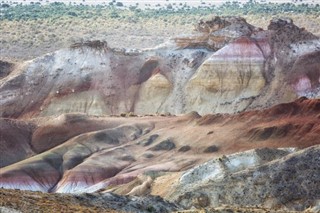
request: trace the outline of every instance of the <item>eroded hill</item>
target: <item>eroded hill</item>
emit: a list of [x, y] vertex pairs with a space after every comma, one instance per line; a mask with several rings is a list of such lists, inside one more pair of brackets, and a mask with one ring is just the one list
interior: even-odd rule
[[[0, 130], [1, 136], [0, 187], [7, 189], [16, 189], [54, 193], [99, 193], [94, 195], [85, 195], [83, 199], [110, 202], [102, 196], [114, 199], [109, 192], [125, 195], [159, 195], [175, 203], [171, 204], [151, 196], [149, 202], [159, 201], [168, 211], [197, 208], [215, 208], [222, 205], [242, 207], [247, 206], [285, 210], [304, 210], [311, 206], [312, 211], [317, 211], [319, 198], [319, 168], [320, 102], [319, 98], [320, 84], [320, 41], [318, 37], [294, 25], [291, 19], [273, 19], [266, 31], [255, 27], [238, 17], [216, 17], [198, 24], [198, 33], [192, 37], [181, 37], [152, 49], [132, 50], [112, 48], [104, 41], [88, 41], [75, 43], [67, 49], [63, 49], [26, 62], [13, 64], [2, 61], [0, 84]], [[141, 205], [139, 198], [115, 197], [125, 203], [135, 199], [134, 205]], [[77, 197], [69, 196], [75, 208], [79, 209]], [[111, 209], [136, 212], [136, 206], [132, 209], [116, 207]], [[3, 190], [2, 196], [12, 196], [12, 191]], [[53, 195], [62, 203], [63, 196]], [[97, 211], [109, 210], [102, 208], [96, 204]], [[19, 211], [22, 204], [18, 202], [16, 207]]]
[[147, 114], [164, 113], [179, 114], [196, 111], [200, 114], [213, 113], [235, 113], [248, 110], [266, 108], [276, 104], [292, 101], [299, 97], [304, 96], [314, 98], [319, 97], [320, 78], [319, 58], [320, 52], [320, 42], [319, 38], [303, 29], [294, 25], [291, 19], [276, 19], [271, 21], [269, 28], [265, 31], [248, 24], [244, 19], [232, 17], [221, 18], [217, 17], [205, 22], [199, 23], [199, 36], [180, 38], [156, 48], [141, 51], [109, 48], [106, 42], [92, 41], [74, 44], [68, 49], [64, 49], [15, 66], [14, 70], [7, 76], [1, 79], [0, 89], [1, 105], [1, 117], [16, 118], [28, 118], [38, 116], [46, 116], [77, 112], [92, 115], [117, 114], [131, 112], [138, 114]]

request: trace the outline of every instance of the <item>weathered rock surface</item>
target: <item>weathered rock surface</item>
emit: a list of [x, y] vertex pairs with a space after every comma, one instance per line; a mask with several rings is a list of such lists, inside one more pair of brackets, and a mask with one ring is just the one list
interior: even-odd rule
[[[18, 128], [11, 128], [11, 135], [22, 137], [27, 136], [25, 143], [14, 146], [9, 146], [4, 150], [0, 150], [7, 158], [0, 171], [0, 187], [48, 192], [62, 192], [67, 193], [92, 192], [109, 190], [130, 182], [140, 175], [147, 174], [158, 176], [165, 172], [179, 172], [193, 167], [216, 157], [250, 149], [268, 147], [272, 148], [283, 147], [295, 147], [302, 148], [311, 146], [319, 143], [320, 125], [319, 115], [320, 111], [320, 100], [311, 100], [301, 98], [295, 102], [279, 105], [267, 110], [246, 112], [235, 115], [208, 115], [201, 117], [196, 112], [183, 116], [155, 116], [133, 117], [94, 117], [72, 114], [27, 120], [25, 123], [32, 128], [28, 131]], [[271, 150], [268, 154], [270, 159], [259, 154], [246, 155], [242, 161], [244, 165], [251, 165], [273, 159]], [[28, 146], [33, 147], [31, 154], [16, 157], [15, 153], [23, 153], [29, 150]], [[3, 143], [10, 144], [13, 140], [8, 136]], [[139, 191], [128, 186], [127, 190]]]
[[292, 74], [296, 77], [292, 79], [292, 85], [295, 90], [299, 95], [303, 96], [316, 97], [320, 97], [320, 89], [319, 91], [320, 83], [320, 51], [316, 51], [316, 52], [309, 53], [301, 56], [296, 60], [294, 64], [292, 70]]
[[213, 54], [199, 67], [197, 71], [190, 80], [187, 85], [187, 111], [191, 110], [195, 107], [201, 112], [208, 112], [213, 111], [219, 113], [227, 113], [231, 111], [236, 112], [245, 110], [255, 98], [260, 94], [266, 83], [264, 76], [266, 71], [264, 65], [266, 60], [270, 53], [270, 48], [266, 40], [251, 39], [247, 37], [243, 37], [236, 40]]
[[204, 49], [199, 46], [192, 48], [188, 45], [184, 48], [179, 47], [179, 43], [167, 43], [157, 48], [140, 51], [135, 51], [111, 49], [101, 42], [95, 41], [74, 45], [70, 48], [57, 51], [24, 63], [10, 66], [14, 70], [0, 79], [0, 113], [2, 117], [13, 118], [24, 118], [57, 115], [64, 113], [86, 113], [90, 115], [96, 115], [117, 114], [129, 112], [140, 114], [168, 113], [178, 114], [196, 111], [201, 114], [212, 113], [234, 113], [254, 109], [266, 108], [279, 103], [290, 102], [301, 96], [319, 97], [319, 56], [320, 42], [319, 38], [293, 24], [292, 20], [280, 19], [272, 20], [268, 29], [264, 31], [247, 24], [244, 19], [232, 17], [217, 18], [199, 25], [199, 34], [223, 38], [223, 42], [213, 48]]
[[[147, 113], [166, 112], [179, 113], [183, 111], [183, 101], [178, 104], [174, 104], [177, 99], [183, 99], [184, 95], [183, 87], [209, 52], [205, 50], [183, 50], [161, 49], [154, 51], [149, 51], [136, 55], [130, 55], [109, 50], [97, 50], [87, 47], [77, 49], [64, 49], [25, 63], [20, 71], [1, 79], [0, 89], [1, 103], [1, 116], [6, 117], [27, 117], [59, 115], [63, 113], [79, 112], [94, 115], [117, 114], [124, 112], [132, 112]], [[196, 63], [191, 67], [181, 61], [196, 61]]]
[[[282, 158], [278, 158], [286, 154], [284, 150], [256, 150], [252, 156], [249, 152], [236, 154], [208, 162], [185, 173], [180, 180], [180, 184], [171, 196], [178, 203], [187, 208], [194, 206], [198, 208], [212, 206], [219, 206], [225, 204], [235, 206], [257, 206], [273, 208], [281, 208], [287, 210], [296, 210], [300, 211], [312, 206], [317, 206], [320, 198], [320, 175], [319, 171], [320, 157], [320, 146], [318, 145], [288, 155]], [[270, 152], [274, 154], [270, 156]], [[273, 161], [266, 163], [271, 160]]]
[[[127, 211], [136, 211], [144, 203], [161, 202], [154, 210], [146, 207], [145, 211], [172, 211], [174, 207], [155, 198], [135, 200], [131, 207], [131, 198], [107, 194], [111, 191], [127, 195], [160, 195], [174, 200], [186, 208], [202, 208], [224, 204], [240, 206], [248, 205], [297, 210], [303, 210], [310, 206], [317, 208], [319, 199], [319, 170], [320, 100], [302, 97], [318, 98], [320, 89], [319, 38], [293, 24], [291, 19], [273, 19], [267, 31], [258, 29], [246, 23], [244, 19], [231, 17], [217, 18], [199, 24], [199, 37], [165, 44], [153, 49], [140, 50], [110, 49], [105, 42], [91, 41], [75, 44], [70, 47], [20, 64], [0, 62], [0, 188], [65, 193], [102, 192], [117, 204], [115, 208]], [[104, 206], [105, 198], [93, 195], [78, 195], [92, 206], [91, 200]], [[293, 153], [296, 148], [302, 148], [313, 147]], [[192, 112], [182, 116], [171, 115]]]
[[108, 213], [125, 212], [172, 212], [177, 210], [180, 208], [174, 204], [164, 200], [162, 198], [153, 196], [138, 197], [134, 196], [121, 196], [111, 193], [97, 193], [87, 194], [89, 193], [75, 195], [67, 194], [58, 194], [60, 193], [51, 194], [38, 192], [34, 192], [14, 190], [8, 190], [0, 189], [0, 211], [6, 213], [31, 212], [104, 212]]
[[202, 47], [216, 51], [220, 49], [230, 42], [237, 38], [244, 36], [251, 36], [252, 33], [261, 30], [247, 23], [244, 18], [231, 16], [223, 17], [215, 16], [208, 20], [201, 20], [196, 26], [196, 31], [199, 32], [197, 35], [188, 37], [181, 37], [175, 38], [177, 45], [182, 48], [197, 48]]
[[0, 147], [1, 145], [0, 154], [0, 168], [30, 157], [35, 154], [31, 143], [32, 133], [34, 131], [35, 125], [30, 123], [16, 120], [8, 119], [0, 119]]
[[[266, 61], [265, 78], [268, 83], [257, 99], [253, 102], [249, 108], [256, 108], [258, 105], [268, 107], [276, 103], [283, 102], [287, 102], [293, 98], [302, 96], [313, 97], [317, 97], [319, 87], [314, 86], [312, 90], [307, 86], [309, 80], [303, 77], [310, 75], [308, 73], [317, 71], [319, 64], [314, 60], [320, 49], [320, 39], [303, 28], [300, 28], [295, 25], [291, 19], [272, 19], [268, 28], [270, 49], [271, 47], [271, 53], [269, 57]], [[298, 58], [304, 58], [305, 61], [314, 61], [306, 69], [298, 71], [297, 66], [294, 66], [295, 63], [301, 63]], [[312, 76], [312, 82], [317, 81], [316, 76]], [[300, 76], [300, 78], [296, 76], [297, 71]]]
[[183, 185], [189, 185], [200, 184], [214, 179], [225, 178], [228, 174], [233, 173], [244, 170], [251, 167], [259, 166], [273, 160], [277, 159], [295, 151], [297, 151], [293, 148], [273, 149], [266, 148], [262, 148], [243, 152], [221, 157], [207, 162], [189, 170], [182, 175], [179, 182]]

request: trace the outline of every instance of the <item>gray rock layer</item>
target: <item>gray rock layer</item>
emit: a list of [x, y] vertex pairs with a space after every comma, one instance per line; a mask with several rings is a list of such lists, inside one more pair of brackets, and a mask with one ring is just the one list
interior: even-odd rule
[[222, 178], [213, 178], [204, 183], [190, 185], [186, 188], [182, 185], [177, 188], [176, 192], [171, 195], [171, 198], [186, 208], [197, 207], [218, 206], [222, 205], [245, 206], [256, 206], [272, 208], [279, 208], [287, 210], [296, 210], [300, 211], [308, 208], [317, 206], [320, 198], [320, 145], [317, 145], [288, 155], [284, 157], [259, 166], [226, 175]]

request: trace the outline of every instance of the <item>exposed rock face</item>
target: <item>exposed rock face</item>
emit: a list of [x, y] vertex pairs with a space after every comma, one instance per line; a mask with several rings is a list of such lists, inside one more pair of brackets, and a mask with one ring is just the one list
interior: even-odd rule
[[111, 193], [97, 193], [87, 194], [89, 193], [75, 195], [54, 193], [54, 194], [35, 192], [12, 190], [8, 190], [0, 189], [0, 211], [6, 213], [33, 212], [37, 211], [40, 212], [106, 212], [110, 213], [123, 212], [135, 212], [139, 213], [141, 212], [145, 213], [150, 212], [171, 212], [176, 211], [180, 208], [174, 204], [164, 200], [158, 196], [157, 197], [153, 196], [138, 197], [134, 196], [121, 196]]
[[[145, 130], [153, 127], [149, 124], [140, 124], [142, 125], [125, 126], [121, 126], [117, 128], [112, 128], [108, 130], [103, 130], [89, 134], [81, 135], [69, 141], [62, 147], [57, 147], [53, 150], [38, 156], [28, 159], [17, 168], [24, 167], [26, 170], [13, 169], [8, 172], [6, 168], [2, 169], [2, 183], [10, 188], [15, 188], [18, 184], [20, 189], [25, 189], [43, 191], [49, 191], [54, 190], [58, 192], [66, 192], [75, 191], [80, 188], [84, 188], [105, 179], [113, 176], [131, 163], [135, 161], [133, 157], [124, 157], [129, 155], [120, 146], [128, 141], [139, 137], [149, 131]], [[14, 175], [17, 179], [13, 180], [8, 177]], [[108, 158], [102, 158], [103, 154], [109, 156]], [[85, 174], [88, 174], [92, 178], [88, 179]], [[31, 170], [32, 174], [24, 171]], [[31, 181], [36, 178], [39, 182]], [[90, 156], [90, 159], [83, 161]], [[73, 172], [68, 171], [73, 168]], [[62, 182], [58, 182], [62, 177]], [[94, 164], [95, 167], [89, 166]]]
[[[1, 157], [6, 155], [7, 159], [0, 170], [0, 187], [48, 192], [69, 192], [73, 193], [103, 191], [130, 182], [140, 175], [152, 173], [154, 177], [164, 172], [176, 172], [185, 170], [219, 156], [255, 148], [272, 147], [308, 147], [319, 143], [320, 125], [319, 115], [320, 111], [320, 100], [311, 100], [302, 98], [295, 102], [276, 106], [267, 110], [246, 112], [235, 115], [207, 115], [202, 117], [195, 112], [184, 116], [109, 117], [92, 117], [81, 114], [70, 114], [57, 117], [49, 117], [32, 119], [19, 126], [24, 128], [10, 128], [9, 132], [13, 137], [4, 137], [2, 143], [12, 145], [0, 151]], [[272, 160], [271, 156], [281, 154], [285, 151], [268, 152], [268, 156], [263, 155], [258, 151], [251, 155], [245, 154], [241, 161], [244, 166], [254, 166]], [[14, 145], [9, 144], [16, 138], [25, 138], [25, 143]], [[128, 193], [135, 187], [126, 187]], [[14, 153], [22, 153], [18, 159]]]
[[[320, 100], [303, 98], [287, 103], [300, 96], [320, 97], [320, 39], [295, 25], [292, 21], [283, 19], [272, 20], [268, 29], [264, 31], [247, 24], [244, 19], [231, 17], [223, 18], [216, 17], [212, 20], [198, 24], [199, 37], [182, 40], [177, 39], [175, 44], [167, 44], [156, 48], [141, 51], [109, 48], [105, 42], [95, 41], [74, 44], [70, 47], [21, 64], [0, 63], [0, 179], [0, 188], [63, 193], [104, 192], [104, 195], [81, 195], [75, 198], [99, 206], [112, 201], [118, 210], [132, 211], [141, 210], [141, 204], [153, 205], [154, 201], [161, 204], [142, 210], [163, 212], [176, 210], [176, 206], [165, 202], [158, 198], [131, 198], [114, 196], [110, 191], [128, 195], [162, 195], [177, 202], [186, 208], [201, 208], [218, 206], [222, 204], [235, 205], [258, 205], [266, 207], [300, 210], [319, 204], [319, 170]], [[304, 148], [313, 147], [293, 153], [296, 148]], [[171, 115], [192, 112], [183, 116]], [[207, 113], [219, 113], [200, 116]]]
[[[258, 104], [267, 107], [275, 103], [283, 102], [287, 102], [293, 98], [302, 96], [315, 97], [317, 96], [319, 87], [314, 87], [311, 91], [308, 85], [310, 80], [305, 77], [310, 76], [310, 72], [316, 73], [319, 65], [314, 59], [317, 57], [315, 56], [320, 49], [320, 39], [303, 28], [300, 28], [293, 24], [292, 19], [273, 19], [268, 27], [269, 35], [269, 42], [271, 49], [271, 53], [266, 62], [266, 69], [267, 71], [265, 76], [266, 80], [269, 84], [264, 88], [256, 102], [251, 104], [250, 108], [255, 108]], [[304, 61], [313, 61], [306, 69], [302, 70], [298, 68], [302, 61], [298, 59], [303, 57]], [[316, 76], [312, 76], [312, 82], [317, 81]], [[299, 72], [299, 77], [295, 74]]]
[[[179, 44], [167, 44], [157, 48], [140, 51], [117, 50], [106, 47], [104, 43], [95, 41], [86, 45], [58, 51], [21, 64], [10, 74], [0, 80], [0, 113], [2, 117], [17, 118], [58, 115], [65, 113], [86, 113], [90, 115], [118, 114], [128, 112], [140, 114], [168, 113], [175, 114], [187, 113], [191, 111], [197, 111], [201, 114], [212, 113], [234, 113], [251, 109], [267, 108], [275, 104], [292, 101], [300, 96], [319, 97], [319, 59], [320, 40], [309, 32], [294, 25], [292, 21], [280, 19], [272, 20], [268, 30], [262, 31], [246, 23], [245, 19], [232, 17], [221, 18], [217, 17], [209, 21], [200, 23], [198, 28], [201, 36], [207, 35], [209, 47], [209, 38], [222, 38], [223, 42], [214, 43], [212, 48], [203, 49], [197, 45], [193, 48], [179, 48]], [[311, 62], [305, 66], [306, 61]], [[190, 40], [196, 42], [195, 38]]]
[[292, 69], [292, 73], [296, 77], [292, 79], [292, 85], [295, 90], [299, 95], [309, 97], [320, 97], [320, 89], [319, 91], [320, 85], [320, 51], [316, 51], [311, 53], [300, 56], [295, 62]]
[[143, 114], [147, 112], [155, 114], [155, 113], [163, 111], [161, 108], [169, 95], [172, 89], [172, 86], [169, 80], [163, 75], [159, 73], [157, 73], [149, 79], [144, 83], [141, 86], [138, 96], [138, 100], [135, 106], [135, 112], [139, 114]]
[[259, 95], [262, 89], [265, 85], [265, 81], [264, 77], [265, 69], [264, 65], [266, 59], [270, 53], [270, 49], [266, 40], [261, 40], [251, 39], [247, 37], [242, 37], [216, 52], [202, 64], [190, 80], [187, 86], [187, 94], [188, 106], [196, 107], [200, 111], [208, 112], [212, 111], [220, 113], [220, 112], [224, 113], [232, 111], [242, 111], [252, 102], [255, 97]]
[[[259, 150], [253, 155], [246, 156], [245, 153], [228, 156], [211, 161], [185, 173], [180, 180], [180, 184], [173, 196], [177, 202], [188, 208], [197, 205], [202, 205], [199, 200], [206, 200], [203, 207], [210, 206], [218, 206], [224, 204], [244, 206], [255, 206], [255, 205], [272, 208], [281, 208], [289, 210], [303, 210], [311, 206], [316, 206], [319, 199], [320, 189], [319, 164], [320, 146], [318, 145], [313, 147], [290, 154], [283, 158], [278, 158], [286, 154], [285, 151], [274, 152], [274, 155], [270, 158], [270, 150]], [[200, 184], [198, 178], [193, 178], [196, 174], [200, 177], [205, 177]], [[279, 159], [266, 163], [268, 160]], [[262, 156], [267, 155], [269, 159]], [[191, 201], [197, 199], [196, 203]], [[256, 154], [260, 157], [255, 158]], [[188, 187], [184, 186], [188, 183]]]
[[207, 162], [189, 170], [182, 175], [179, 182], [183, 185], [189, 185], [205, 183], [209, 180], [224, 178], [229, 174], [244, 170], [251, 167], [259, 166], [268, 162], [282, 157], [297, 150], [293, 148], [281, 149], [274, 149], [265, 148], [261, 149], [251, 150], [243, 152], [221, 157]]
[[199, 33], [198, 35], [194, 36], [187, 37], [177, 38], [175, 40], [178, 46], [184, 48], [195, 48], [204, 47], [213, 50], [218, 50], [223, 47], [230, 42], [237, 38], [244, 36], [250, 36], [254, 32], [260, 30], [253, 26], [247, 23], [245, 19], [240, 17], [232, 17], [234, 16], [226, 17], [222, 17], [216, 16], [208, 20], [202, 20], [196, 25], [196, 29]]
[[[58, 115], [64, 113], [78, 112], [93, 115], [118, 114], [125, 112], [132, 112], [147, 113], [164, 112], [179, 113], [183, 111], [183, 100], [184, 94], [183, 87], [208, 54], [206, 50], [173, 50], [161, 49], [136, 55], [129, 55], [115, 52], [110, 50], [105, 51], [84, 47], [81, 49], [62, 50], [25, 63], [20, 72], [14, 75], [10, 75], [3, 79], [0, 87], [1, 105], [1, 116], [6, 117], [25, 117]], [[193, 62], [192, 66], [182, 61]], [[175, 105], [177, 99], [181, 101]], [[19, 105], [13, 104], [19, 101]]]

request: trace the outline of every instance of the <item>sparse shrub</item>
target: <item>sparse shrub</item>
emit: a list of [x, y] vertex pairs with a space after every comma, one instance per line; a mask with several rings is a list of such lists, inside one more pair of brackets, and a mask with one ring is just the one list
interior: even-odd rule
[[191, 147], [187, 145], [186, 146], [182, 146], [178, 151], [179, 152], [186, 152], [192, 149], [191, 148]]
[[122, 2], [118, 2], [117, 1], [116, 6], [121, 7], [123, 7], [124, 6]]
[[146, 209], [147, 212], [156, 212], [156, 209], [152, 206], [148, 206]]
[[220, 149], [215, 145], [211, 145], [213, 146], [210, 146], [206, 148], [205, 148], [203, 152], [206, 153], [211, 153], [216, 152]]
[[173, 139], [166, 139], [150, 149], [153, 151], [161, 151], [163, 150], [168, 151], [174, 149], [176, 147], [173, 141], [171, 140]]
[[212, 131], [210, 131], [206, 134], [209, 135], [215, 133]]
[[110, 15], [111, 18], [120, 18], [119, 14], [115, 11], [112, 11]]
[[132, 112], [129, 112], [128, 115], [128, 117], [137, 117], [137, 115]]

